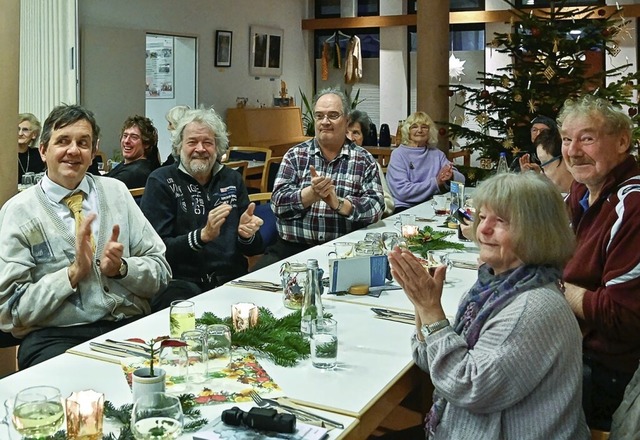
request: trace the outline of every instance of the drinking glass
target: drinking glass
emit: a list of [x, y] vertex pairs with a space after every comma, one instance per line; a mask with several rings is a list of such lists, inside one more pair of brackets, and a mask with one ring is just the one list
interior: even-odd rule
[[375, 250], [374, 246], [371, 242], [367, 242], [362, 240], [357, 242], [355, 248], [355, 254], [358, 256], [371, 256], [375, 254]]
[[172, 338], [180, 338], [185, 331], [195, 330], [195, 305], [193, 301], [183, 300], [172, 301], [170, 305], [170, 334]]
[[317, 368], [324, 369], [332, 369], [336, 367], [337, 361], [338, 342], [337, 329], [337, 321], [327, 318], [318, 318], [311, 321], [311, 355], [312, 365]]
[[335, 250], [329, 253], [329, 258], [334, 254], [336, 258], [343, 259], [352, 257], [354, 253], [354, 244], [350, 242], [337, 242], [333, 244]]
[[207, 352], [207, 369], [208, 373], [219, 371], [227, 367], [231, 358], [231, 332], [229, 326], [222, 324], [214, 324], [207, 326], [206, 330]]
[[181, 346], [177, 347], [169, 346], [165, 346], [160, 348], [159, 359], [159, 365], [165, 370], [167, 382], [171, 383], [171, 392], [184, 392], [187, 388], [187, 378], [188, 364], [189, 360], [187, 347]]
[[179, 399], [172, 395], [160, 392], [146, 394], [137, 399], [134, 405], [131, 416], [131, 430], [136, 440], [169, 440], [178, 438], [182, 432], [184, 420], [181, 405]]
[[200, 330], [191, 330], [182, 333], [181, 340], [187, 343], [188, 360], [187, 373], [187, 381], [188, 385], [204, 383], [206, 381], [207, 371], [207, 358], [206, 351], [207, 343], [206, 334]]
[[442, 250], [429, 250], [427, 253], [427, 259], [429, 262], [431, 267], [435, 270], [435, 266], [442, 265], [446, 267], [447, 273], [453, 266], [453, 264], [449, 258], [449, 252]]
[[397, 245], [399, 241], [399, 237], [398, 233], [394, 232], [384, 232], [382, 235], [383, 247], [384, 245], [385, 252], [389, 252]]
[[448, 201], [447, 196], [443, 195], [434, 195], [432, 199], [432, 205], [434, 209], [436, 215], [446, 215], [448, 207], [447, 204]]
[[14, 401], [12, 422], [16, 430], [26, 439], [47, 437], [53, 435], [62, 426], [64, 419], [64, 409], [61, 397], [60, 390], [51, 386], [34, 386], [20, 391], [16, 396]]

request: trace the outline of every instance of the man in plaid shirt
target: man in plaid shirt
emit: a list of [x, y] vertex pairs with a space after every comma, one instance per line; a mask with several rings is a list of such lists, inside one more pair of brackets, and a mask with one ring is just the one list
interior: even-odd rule
[[380, 220], [384, 210], [384, 198], [376, 161], [369, 152], [347, 139], [346, 135], [349, 112], [348, 100], [340, 90], [328, 89], [319, 92], [314, 101], [315, 138], [292, 147], [285, 155], [275, 181], [272, 197], [272, 207], [277, 218], [278, 240], [258, 263], [256, 269], [288, 257], [315, 245], [323, 243]]

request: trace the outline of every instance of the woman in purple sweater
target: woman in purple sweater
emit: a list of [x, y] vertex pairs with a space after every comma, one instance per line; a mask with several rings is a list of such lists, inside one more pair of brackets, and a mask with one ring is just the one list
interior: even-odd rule
[[395, 212], [399, 212], [422, 202], [439, 193], [445, 193], [449, 191], [449, 182], [453, 180], [465, 183], [465, 177], [455, 169], [444, 153], [437, 148], [437, 132], [433, 120], [425, 112], [416, 112], [408, 117], [402, 127], [402, 143], [392, 152], [386, 176], [390, 191], [394, 199], [396, 208]]

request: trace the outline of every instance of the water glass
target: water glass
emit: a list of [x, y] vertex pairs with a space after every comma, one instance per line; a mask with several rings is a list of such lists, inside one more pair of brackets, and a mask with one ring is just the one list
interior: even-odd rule
[[448, 207], [447, 205], [448, 199], [446, 195], [434, 195], [432, 199], [432, 205], [435, 211], [436, 216], [437, 215], [446, 215], [447, 213]]
[[29, 187], [33, 185], [34, 183], [35, 173], [31, 172], [27, 172], [23, 174], [22, 179], [22, 183], [25, 187]]
[[187, 388], [187, 376], [189, 359], [187, 347], [183, 346], [176, 347], [170, 346], [165, 346], [160, 348], [159, 359], [159, 366], [166, 371], [166, 381], [171, 384], [171, 392], [185, 392]]
[[357, 241], [355, 248], [355, 252], [356, 256], [371, 256], [375, 255], [375, 247], [373, 243], [361, 240], [363, 241]]
[[136, 440], [166, 440], [175, 439], [179, 437], [183, 430], [184, 418], [181, 405], [179, 399], [175, 396], [165, 393], [157, 392], [144, 395], [137, 399], [133, 407], [131, 418], [131, 430]]
[[338, 340], [337, 331], [337, 321], [327, 318], [318, 318], [311, 321], [311, 355], [312, 365], [317, 368], [324, 369], [332, 369], [336, 367], [337, 363]]
[[394, 247], [398, 245], [399, 241], [399, 234], [395, 232], [384, 232], [382, 235], [382, 239], [384, 248], [387, 253], [391, 251]]
[[335, 256], [335, 258], [342, 259], [351, 258], [354, 254], [354, 244], [350, 242], [335, 242], [334, 245], [334, 251], [329, 252], [329, 257]]
[[187, 385], [197, 384], [201, 384], [206, 381], [207, 373], [207, 356], [206, 349], [207, 345], [206, 334], [200, 330], [192, 330], [182, 333], [181, 340], [187, 343], [188, 362], [187, 371]]
[[194, 330], [195, 328], [195, 305], [193, 301], [183, 300], [172, 301], [170, 305], [170, 334], [172, 338], [180, 338], [185, 331]]
[[448, 271], [454, 266], [449, 258], [449, 252], [444, 250], [429, 250], [427, 253], [427, 259], [431, 266], [435, 266], [442, 265], [446, 266], [446, 270]]
[[20, 391], [15, 397], [12, 415], [12, 421], [15, 428], [20, 434], [26, 438], [40, 438], [50, 436], [59, 430], [63, 423], [65, 414], [60, 392], [60, 390], [51, 386], [34, 386]]
[[227, 367], [231, 359], [231, 332], [229, 326], [222, 324], [208, 325], [206, 329], [207, 353], [207, 369], [208, 373], [219, 371]]

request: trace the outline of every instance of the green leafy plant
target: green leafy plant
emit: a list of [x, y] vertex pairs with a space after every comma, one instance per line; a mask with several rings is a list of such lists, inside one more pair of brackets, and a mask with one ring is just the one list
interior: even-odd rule
[[175, 339], [171, 339], [169, 336], [164, 336], [151, 339], [149, 342], [139, 338], [133, 338], [127, 339], [128, 341], [142, 344], [147, 346], [149, 350], [150, 362], [149, 373], [151, 377], [155, 377], [154, 366], [156, 351], [158, 348], [167, 347], [182, 347], [187, 346], [187, 343], [183, 341]]
[[[195, 321], [199, 325], [225, 324], [230, 327], [232, 344], [236, 346], [251, 349], [259, 354], [267, 357], [279, 365], [287, 367], [296, 365], [299, 360], [308, 358], [310, 354], [309, 344], [300, 331], [301, 311], [296, 311], [281, 318], [275, 318], [270, 310], [259, 306], [259, 317], [257, 325], [241, 332], [234, 331], [231, 317], [221, 318], [210, 312], [205, 312], [202, 317]], [[331, 317], [327, 313], [325, 317]]]
[[461, 250], [465, 247], [463, 243], [459, 243], [446, 240], [446, 237], [453, 235], [456, 232], [450, 231], [435, 231], [431, 226], [426, 226], [413, 237], [407, 239], [408, 247], [411, 251], [419, 253], [425, 260], [428, 256], [428, 251], [450, 249]]
[[304, 111], [302, 116], [302, 120], [306, 136], [315, 136], [315, 121], [313, 115], [313, 110], [309, 101], [306, 95], [302, 91], [299, 86], [299, 91], [301, 95], [301, 100], [304, 107]]

